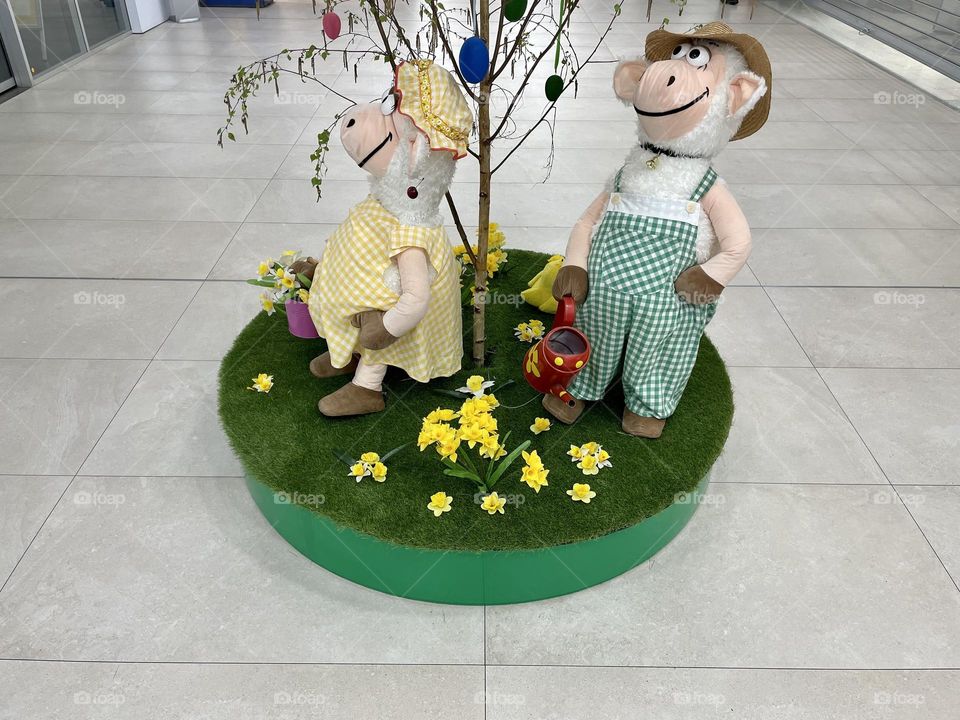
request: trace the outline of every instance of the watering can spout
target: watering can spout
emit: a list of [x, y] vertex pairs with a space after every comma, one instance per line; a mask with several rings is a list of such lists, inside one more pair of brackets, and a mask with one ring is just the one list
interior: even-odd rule
[[558, 398], [569, 406], [574, 407], [576, 403], [575, 399], [561, 384], [556, 384], [550, 388], [550, 393]]

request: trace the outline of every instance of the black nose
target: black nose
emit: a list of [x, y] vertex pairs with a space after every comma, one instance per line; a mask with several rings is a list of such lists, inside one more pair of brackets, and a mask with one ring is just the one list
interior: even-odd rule
[[351, 118], [348, 122], [346, 126], [348, 128], [352, 127], [355, 125], [356, 121], [355, 119]]
[[675, 81], [676, 80], [675, 76], [671, 75], [668, 80], [667, 85], [667, 86], [671, 86]]

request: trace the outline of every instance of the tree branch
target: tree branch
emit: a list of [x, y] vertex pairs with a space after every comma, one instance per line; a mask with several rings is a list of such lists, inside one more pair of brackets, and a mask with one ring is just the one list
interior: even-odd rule
[[[551, 40], [540, 54], [536, 56], [532, 66], [528, 68], [520, 87], [505, 112], [502, 120], [490, 137], [494, 139], [499, 135], [523, 93], [540, 62], [550, 53], [563, 31], [565, 25], [579, 4], [579, 0], [571, 0], [565, 16], [561, 18], [558, 27]], [[614, 19], [618, 16], [614, 14]]]

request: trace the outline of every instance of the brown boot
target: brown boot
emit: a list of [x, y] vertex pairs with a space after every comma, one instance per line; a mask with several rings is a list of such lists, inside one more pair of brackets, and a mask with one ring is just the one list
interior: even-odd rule
[[351, 416], [369, 414], [384, 410], [385, 404], [382, 392], [367, 389], [349, 382], [338, 390], [322, 398], [318, 404], [319, 412], [328, 417]]
[[325, 352], [312, 360], [309, 365], [309, 370], [314, 377], [321, 378], [327, 378], [347, 374], [351, 374], [356, 370], [359, 360], [358, 356], [353, 356], [350, 362], [343, 368], [333, 367], [329, 352]]
[[652, 417], [646, 417], [640, 416], [625, 408], [622, 418], [622, 427], [623, 431], [631, 435], [644, 438], [655, 439], [660, 437], [665, 424], [665, 420]]
[[565, 424], [571, 424], [575, 422], [583, 412], [585, 405], [581, 400], [575, 399], [573, 407], [552, 394], [545, 394], [542, 403], [544, 408], [555, 418], [559, 421]]

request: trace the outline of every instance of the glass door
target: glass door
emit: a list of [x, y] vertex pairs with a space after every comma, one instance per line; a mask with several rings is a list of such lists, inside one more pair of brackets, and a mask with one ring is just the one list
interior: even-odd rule
[[78, 55], [85, 50], [79, 17], [74, 0], [10, 0], [32, 75], [36, 75]]
[[127, 22], [122, 6], [122, 0], [77, 0], [86, 37], [90, 47], [94, 47], [128, 29]]
[[3, 44], [1, 37], [0, 40], [0, 93], [12, 88], [16, 85]]

